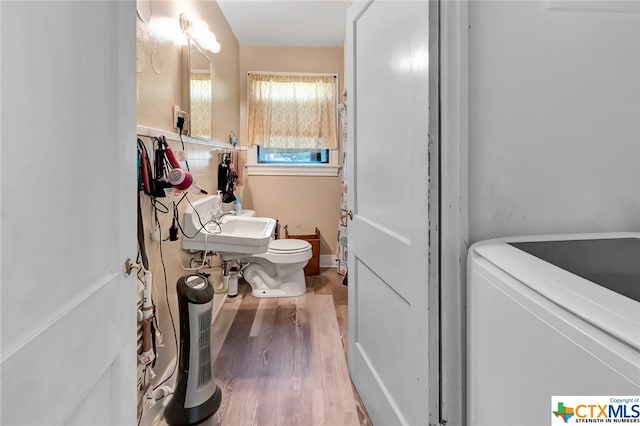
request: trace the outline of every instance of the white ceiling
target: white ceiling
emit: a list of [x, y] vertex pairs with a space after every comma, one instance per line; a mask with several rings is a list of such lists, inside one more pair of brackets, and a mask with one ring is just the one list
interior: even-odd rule
[[342, 47], [345, 36], [346, 22], [346, 11], [352, 0], [218, 0], [218, 4], [230, 25], [240, 44], [245, 45], [275, 45], [298, 46], [336, 47]]

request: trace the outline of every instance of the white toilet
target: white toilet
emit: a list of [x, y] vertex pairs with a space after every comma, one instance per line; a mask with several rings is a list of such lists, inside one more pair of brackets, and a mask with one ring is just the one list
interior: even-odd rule
[[242, 259], [249, 264], [243, 268], [242, 274], [251, 287], [253, 296], [260, 298], [283, 297], [291, 297], [303, 295], [306, 291], [305, 279], [303, 270], [312, 255], [311, 244], [305, 240], [295, 239], [279, 239], [270, 241], [267, 253], [258, 254]]

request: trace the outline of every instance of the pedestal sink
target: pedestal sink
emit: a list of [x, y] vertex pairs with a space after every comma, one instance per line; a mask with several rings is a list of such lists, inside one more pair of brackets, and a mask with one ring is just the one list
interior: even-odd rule
[[215, 252], [224, 260], [238, 259], [247, 255], [267, 252], [269, 242], [273, 234], [276, 224], [275, 219], [261, 217], [239, 216], [227, 214], [215, 220], [219, 200], [216, 196], [209, 196], [192, 203], [184, 211], [184, 233], [188, 236], [183, 236], [182, 245], [184, 249]]

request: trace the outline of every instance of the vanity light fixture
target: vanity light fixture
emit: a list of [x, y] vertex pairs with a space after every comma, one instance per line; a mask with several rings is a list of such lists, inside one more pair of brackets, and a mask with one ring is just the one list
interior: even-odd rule
[[209, 30], [207, 23], [201, 20], [191, 21], [183, 12], [179, 16], [180, 27], [185, 36], [190, 39], [204, 51], [208, 51], [215, 54], [221, 51], [221, 44], [216, 40], [214, 33]]

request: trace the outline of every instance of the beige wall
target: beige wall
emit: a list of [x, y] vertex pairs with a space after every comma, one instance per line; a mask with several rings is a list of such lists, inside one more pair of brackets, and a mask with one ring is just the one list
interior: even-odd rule
[[[221, 51], [214, 55], [213, 70], [212, 135], [214, 139], [227, 142], [230, 130], [239, 133], [239, 88], [240, 82], [238, 69], [239, 57], [239, 45], [216, 1], [176, 1], [152, 1], [152, 19], [150, 23], [142, 23], [138, 18], [138, 48], [142, 49], [138, 56], [142, 58], [143, 70], [137, 73], [138, 92], [137, 119], [138, 124], [169, 131], [175, 132], [172, 105], [177, 104], [186, 109], [182, 95], [182, 48], [169, 40], [163, 40], [161, 36], [153, 32], [154, 23], [164, 21], [178, 25], [178, 15], [184, 12], [190, 19], [201, 19], [208, 23], [209, 27], [214, 33], [222, 47]], [[151, 59], [155, 51], [159, 62], [159, 74], [154, 71]]]
[[[137, 44], [136, 48], [137, 56], [137, 125], [143, 125], [170, 131], [174, 131], [172, 123], [172, 105], [180, 103], [181, 96], [180, 71], [180, 47], [168, 40], [164, 40], [157, 34], [153, 33], [152, 26], [155, 22], [172, 19], [177, 21], [179, 13], [179, 2], [159, 1], [151, 1], [151, 8], [152, 12], [151, 21], [144, 23], [137, 18]], [[157, 58], [157, 73], [153, 70], [152, 57]]]
[[[222, 46], [221, 52], [214, 55], [213, 72], [213, 138], [222, 141], [228, 141], [229, 130], [239, 134], [239, 44], [215, 1], [152, 1], [152, 20], [173, 20], [177, 26], [179, 13], [183, 12], [193, 19], [201, 19], [206, 21]], [[169, 208], [169, 214], [159, 210], [156, 214], [148, 196], [141, 195], [145, 240], [151, 271], [153, 275], [153, 298], [157, 309], [158, 323], [163, 334], [162, 343], [158, 349], [158, 359], [154, 370], [158, 375], [153, 384], [159, 383], [163, 375], [171, 371], [176, 354], [171, 323], [167, 306], [167, 299], [171, 301], [173, 318], [177, 328], [178, 315], [175, 288], [178, 278], [188, 273], [181, 265], [190, 266], [190, 255], [181, 248], [182, 235], [176, 242], [165, 241], [161, 244], [150, 239], [157, 215], [162, 238], [168, 237], [172, 219], [172, 200], [166, 197], [157, 199]], [[151, 34], [148, 25], [138, 20], [138, 46], [144, 50], [144, 69], [137, 73], [138, 93], [137, 124], [174, 132], [172, 109], [173, 104], [181, 105], [182, 91], [181, 63], [181, 47]], [[216, 153], [210, 146], [186, 142], [184, 152], [197, 184], [210, 193], [214, 193], [217, 188], [217, 168], [219, 161]], [[153, 70], [150, 57], [155, 49], [162, 64], [159, 74]], [[221, 280], [220, 269], [203, 270], [212, 274], [214, 284]], [[168, 141], [175, 151], [183, 149], [179, 141]], [[150, 138], [143, 137], [151, 156], [153, 152], [152, 142]], [[180, 221], [187, 202], [183, 201], [178, 205]], [[189, 194], [189, 199], [193, 201], [201, 196]], [[214, 302], [222, 298], [216, 294]]]
[[[277, 218], [282, 226], [287, 225], [291, 234], [311, 234], [317, 226], [321, 234], [321, 255], [336, 254], [336, 245], [341, 195], [341, 177], [265, 176], [246, 176], [241, 194], [243, 198], [243, 207], [256, 210], [258, 215]], [[240, 50], [240, 118], [241, 122], [240, 137], [240, 145], [247, 146], [246, 97], [246, 76], [249, 71], [280, 72], [330, 73], [339, 74], [341, 94], [344, 86], [344, 63], [343, 48], [283, 47], [241, 45]]]

